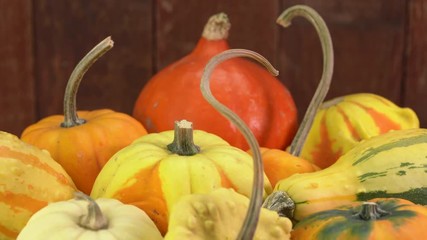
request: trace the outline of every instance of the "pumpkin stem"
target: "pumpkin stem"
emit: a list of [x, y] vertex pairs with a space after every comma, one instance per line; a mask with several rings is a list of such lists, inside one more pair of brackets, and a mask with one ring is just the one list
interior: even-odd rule
[[361, 210], [357, 213], [354, 216], [366, 221], [375, 220], [390, 214], [390, 213], [382, 209], [377, 203], [373, 202], [363, 202], [362, 207], [361, 205]]
[[202, 37], [206, 38], [208, 40], [220, 40], [227, 39], [228, 37], [229, 31], [231, 27], [231, 24], [227, 15], [226, 14], [221, 12], [210, 17], [204, 28], [202, 35]]
[[78, 118], [77, 114], [76, 105], [76, 97], [79, 86], [83, 76], [86, 72], [92, 65], [95, 62], [106, 52], [113, 47], [113, 42], [109, 36], [97, 45], [77, 64], [72, 73], [67, 83], [64, 98], [64, 122], [61, 123], [61, 127], [67, 128], [83, 124], [84, 124], [86, 120]]
[[83, 200], [88, 202], [88, 213], [87, 215], [83, 215], [80, 217], [79, 224], [81, 227], [95, 231], [108, 228], [108, 220], [102, 212], [99, 206], [92, 198], [81, 192], [76, 192], [74, 197], [78, 200]]
[[193, 137], [193, 133], [192, 122], [186, 121], [187, 120], [183, 120], [179, 121], [176, 121], [174, 126], [174, 138], [172, 143], [168, 145], [167, 146], [168, 150], [179, 155], [184, 156], [191, 156], [196, 154], [200, 152], [200, 147], [194, 144]]
[[278, 190], [280, 191], [275, 191], [268, 196], [267, 197], [264, 202], [262, 206], [263, 207], [270, 210], [277, 212], [280, 217], [286, 217], [290, 219], [292, 219], [294, 214], [295, 207], [295, 203], [294, 202], [289, 196], [286, 192], [282, 191]]
[[309, 20], [314, 26], [319, 36], [321, 43], [323, 54], [323, 71], [320, 82], [303, 118], [300, 126], [290, 146], [290, 153], [295, 156], [299, 156], [312, 124], [317, 111], [325, 98], [328, 92], [332, 78], [333, 72], [334, 61], [332, 40], [327, 26], [323, 19], [316, 11], [309, 7], [304, 5], [296, 5], [285, 10], [277, 19], [277, 23], [285, 27], [291, 26], [291, 20], [296, 16], [301, 16]]
[[205, 67], [200, 84], [202, 94], [209, 103], [211, 105], [236, 126], [243, 135], [248, 143], [253, 153], [254, 177], [252, 191], [247, 213], [237, 239], [253, 239], [258, 221], [263, 199], [263, 193], [264, 185], [263, 181], [264, 173], [262, 161], [258, 143], [255, 137], [249, 128], [241, 118], [228, 108], [222, 104], [212, 95], [210, 87], [210, 77], [215, 67], [222, 62], [231, 58], [238, 57], [249, 57], [258, 61], [268, 69], [273, 75], [277, 75], [278, 71], [261, 55], [253, 51], [242, 49], [229, 49], [211, 58]]

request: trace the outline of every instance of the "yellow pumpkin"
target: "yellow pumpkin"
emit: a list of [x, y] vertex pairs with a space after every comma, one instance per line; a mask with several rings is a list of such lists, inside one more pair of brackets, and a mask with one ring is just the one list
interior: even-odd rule
[[[193, 194], [183, 197], [174, 207], [171, 213], [169, 223], [169, 230], [165, 237], [165, 240], [187, 239], [196, 240], [213, 240], [236, 239], [241, 228], [245, 215], [248, 210], [249, 199], [245, 196], [231, 189], [220, 188], [205, 194]], [[253, 240], [259, 240], [266, 239], [271, 240], [278, 239], [282, 240], [289, 239], [292, 226], [292, 222], [287, 218], [278, 216], [277, 212], [262, 208], [259, 217], [259, 219]]]
[[70, 240], [135, 240], [159, 240], [163, 239], [159, 231], [149, 217], [140, 209], [132, 205], [126, 205], [115, 199], [98, 199], [95, 201], [82, 193], [78, 192], [75, 199], [57, 202], [50, 204], [42, 209], [32, 216], [17, 238], [17, 240], [43, 240], [47, 239]]
[[375, 94], [367, 93], [358, 93], [336, 98], [325, 102], [317, 113], [302, 150], [301, 157], [310, 161], [323, 169], [333, 164], [337, 159], [348, 151], [361, 141], [387, 132], [391, 130], [411, 129], [419, 127], [419, 120], [415, 112], [409, 108], [400, 107], [384, 97]]
[[[141, 137], [115, 154], [107, 163], [101, 171], [96, 180], [91, 194], [92, 198], [115, 198], [125, 203], [132, 204], [144, 210], [153, 220], [164, 235], [167, 231], [169, 212], [180, 198], [191, 193], [207, 193], [220, 187], [231, 188], [244, 195], [249, 197], [252, 191], [253, 171], [253, 164], [251, 156], [244, 151], [230, 145], [218, 136], [199, 130], [192, 130], [192, 123], [184, 120], [176, 123], [175, 130], [148, 134]], [[271, 192], [272, 188], [266, 177], [264, 177], [264, 194]]]
[[49, 203], [73, 198], [73, 194], [76, 190], [74, 183], [62, 167], [55, 161], [51, 157], [48, 152], [26, 143], [20, 140], [17, 136], [4, 132], [0, 132], [0, 239], [4, 240], [15, 239], [18, 234], [32, 215], [40, 209], [44, 207]]

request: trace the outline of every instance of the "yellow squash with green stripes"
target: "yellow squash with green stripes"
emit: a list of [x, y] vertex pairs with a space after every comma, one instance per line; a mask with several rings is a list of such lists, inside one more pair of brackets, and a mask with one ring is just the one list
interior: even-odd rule
[[406, 199], [417, 204], [427, 205], [427, 130], [419, 128], [393, 131], [362, 141], [336, 161], [333, 165], [320, 171], [294, 175], [278, 182], [272, 194], [268, 197], [267, 202], [280, 193], [286, 192], [295, 205], [293, 216], [294, 220], [299, 220], [313, 213], [334, 208], [338, 206], [356, 201], [364, 201], [375, 198], [393, 197]]
[[398, 106], [389, 100], [379, 95], [368, 93], [358, 93], [336, 98], [323, 103], [316, 115], [302, 150], [300, 157], [312, 162], [321, 168], [327, 167], [333, 164], [340, 156], [344, 154], [359, 142], [366, 139], [385, 133], [391, 130], [397, 130], [415, 128], [419, 128], [419, 120], [416, 114], [412, 109]]

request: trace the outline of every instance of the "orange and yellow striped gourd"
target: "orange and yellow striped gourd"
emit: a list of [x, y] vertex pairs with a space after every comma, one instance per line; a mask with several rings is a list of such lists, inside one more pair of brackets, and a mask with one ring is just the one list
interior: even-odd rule
[[52, 202], [71, 199], [76, 189], [74, 183], [62, 167], [55, 161], [51, 157], [47, 151], [44, 151], [34, 146], [23, 142], [17, 136], [4, 132], [0, 132], [0, 240], [11, 240], [16, 238], [20, 231], [25, 225], [31, 216], [40, 209]]
[[357, 93], [333, 99], [325, 102], [317, 113], [302, 150], [300, 157], [312, 162], [321, 168], [326, 168], [335, 162], [340, 156], [344, 154], [356, 145], [360, 141], [394, 130], [417, 128], [419, 127], [419, 120], [415, 112], [409, 108], [400, 107], [384, 97], [370, 93]]

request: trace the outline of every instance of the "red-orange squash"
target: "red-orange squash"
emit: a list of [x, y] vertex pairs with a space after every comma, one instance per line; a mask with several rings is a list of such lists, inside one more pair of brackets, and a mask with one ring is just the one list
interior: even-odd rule
[[67, 200], [72, 198], [76, 188], [71, 178], [59, 164], [52, 159], [48, 152], [26, 143], [20, 140], [17, 136], [4, 132], [0, 131], [0, 239], [5, 240], [14, 240], [33, 214], [47, 205], [52, 202]]
[[85, 71], [104, 53], [111, 48], [113, 43], [111, 39], [107, 38], [94, 48], [76, 67], [71, 76], [67, 86], [64, 101], [64, 115], [55, 115], [47, 117], [32, 125], [26, 128], [21, 135], [21, 139], [42, 149], [46, 149], [57, 162], [60, 163], [67, 172], [72, 178], [78, 189], [84, 193], [89, 194], [96, 177], [101, 169], [109, 158], [120, 149], [128, 145], [137, 138], [147, 133], [145, 129], [140, 122], [128, 115], [123, 113], [113, 111], [109, 109], [102, 109], [90, 111], [80, 111], [76, 112], [76, 97], [77, 89]]
[[[200, 92], [199, 85], [204, 67], [211, 58], [229, 48], [227, 38], [230, 25], [228, 18], [223, 12], [211, 17], [205, 27], [201, 38], [192, 52], [178, 61], [170, 65], [159, 72], [145, 85], [134, 105], [133, 116], [144, 124], [148, 132], [158, 132], [173, 129], [173, 122], [179, 119], [186, 119], [192, 122], [196, 128], [218, 135], [232, 145], [248, 151], [248, 145], [243, 136], [233, 125], [204, 100]], [[240, 58], [234, 58], [218, 66], [213, 73], [211, 82], [213, 95], [222, 103], [228, 107], [244, 120], [254, 134], [260, 146], [282, 149], [288, 146], [294, 135], [297, 128], [297, 109], [290, 93], [282, 83], [259, 65], [248, 60]]]

